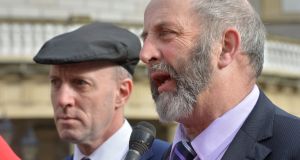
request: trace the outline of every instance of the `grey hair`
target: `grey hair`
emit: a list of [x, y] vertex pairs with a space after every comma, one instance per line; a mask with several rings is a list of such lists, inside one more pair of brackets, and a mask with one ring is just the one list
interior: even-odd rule
[[133, 79], [133, 77], [124, 67], [117, 65], [115, 67], [116, 80], [121, 81], [124, 79], [129, 78], [129, 79]]
[[192, 5], [199, 17], [201, 23], [201, 27], [205, 29], [203, 31], [205, 40], [211, 42], [221, 40], [222, 36], [224, 32], [227, 28], [232, 27], [236, 28], [239, 32], [241, 36], [241, 48], [248, 56], [256, 77], [257, 77], [261, 74], [263, 66], [264, 56], [265, 29], [265, 28], [258, 14], [254, 10], [247, 0], [193, 0]]

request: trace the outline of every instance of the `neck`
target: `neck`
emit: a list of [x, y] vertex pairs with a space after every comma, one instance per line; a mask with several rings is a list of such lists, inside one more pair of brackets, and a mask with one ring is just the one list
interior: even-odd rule
[[205, 91], [198, 96], [197, 102], [194, 108], [192, 115], [188, 116], [188, 118], [181, 119], [179, 122], [183, 124], [186, 134], [191, 141], [193, 139], [202, 132], [215, 120], [220, 117], [225, 113], [233, 108], [241, 102], [252, 90], [255, 84], [255, 81], [251, 81], [247, 86], [243, 85], [245, 87], [232, 87], [232, 85], [226, 89], [226, 85], [222, 84], [222, 86], [217, 86], [214, 88], [210, 88]]

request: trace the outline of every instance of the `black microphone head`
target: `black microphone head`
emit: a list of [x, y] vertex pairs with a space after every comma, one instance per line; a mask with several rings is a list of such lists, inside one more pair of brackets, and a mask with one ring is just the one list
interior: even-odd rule
[[130, 150], [134, 150], [140, 153], [140, 155], [142, 155], [151, 147], [156, 135], [156, 130], [154, 126], [148, 122], [142, 121], [143, 122], [139, 122], [135, 127], [134, 125], [133, 130], [130, 137], [129, 144], [129, 148]]
[[149, 133], [155, 137], [156, 135], [156, 128], [150, 123], [143, 121], [139, 122], [135, 127], [134, 125], [133, 130], [138, 129], [144, 130], [144, 131]]

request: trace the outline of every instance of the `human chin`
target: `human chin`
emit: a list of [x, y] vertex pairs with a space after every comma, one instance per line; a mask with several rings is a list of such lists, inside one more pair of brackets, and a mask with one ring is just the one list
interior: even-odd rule
[[69, 142], [76, 143], [80, 138], [81, 130], [80, 132], [81, 128], [80, 130], [81, 127], [77, 125], [78, 126], [72, 125], [66, 125], [61, 123], [57, 121], [56, 122], [56, 126], [59, 136], [61, 139]]
[[156, 103], [156, 110], [159, 116], [161, 121], [164, 122], [178, 121], [181, 119], [186, 118], [190, 115], [192, 114], [194, 107], [193, 107], [195, 103], [196, 95], [191, 95], [189, 91], [187, 91], [184, 87], [180, 86], [178, 86], [177, 90], [172, 92], [164, 92], [158, 95], [155, 101]]
[[58, 129], [58, 132], [61, 139], [67, 141], [67, 142], [76, 143], [80, 141], [81, 137], [82, 137], [80, 132], [79, 132], [74, 129]]

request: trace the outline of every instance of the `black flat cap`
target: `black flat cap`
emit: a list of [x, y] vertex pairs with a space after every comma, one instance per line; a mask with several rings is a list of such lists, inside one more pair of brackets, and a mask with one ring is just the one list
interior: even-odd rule
[[138, 37], [129, 31], [124, 29], [108, 23], [94, 22], [90, 24], [85, 25], [71, 32], [68, 32], [57, 36], [47, 41], [42, 47], [37, 54], [33, 59], [36, 63], [45, 64], [63, 64], [76, 63], [90, 61], [107, 61], [112, 62], [118, 64], [122, 66], [126, 69], [133, 75], [135, 67], [139, 60], [139, 54], [141, 47], [140, 41]]

